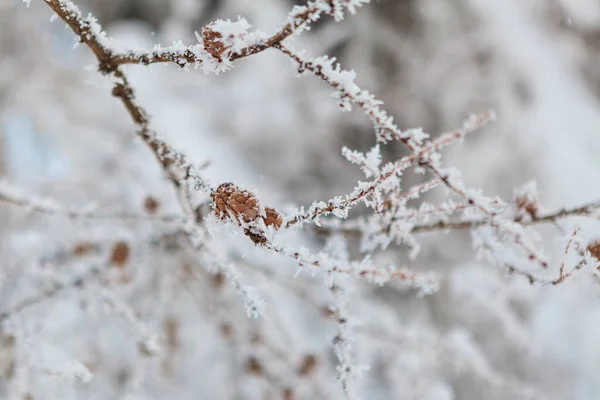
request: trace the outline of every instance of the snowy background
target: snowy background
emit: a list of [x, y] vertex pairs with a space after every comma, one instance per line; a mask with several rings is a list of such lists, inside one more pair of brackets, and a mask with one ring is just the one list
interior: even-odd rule
[[[32, 303], [3, 319], [0, 334], [0, 399], [343, 399], [332, 342], [338, 330], [327, 309], [334, 299], [322, 276], [297, 272], [290, 260], [256, 249], [246, 238], [215, 226], [214, 256], [236, 265], [226, 277], [179, 243], [175, 224], [154, 219], [71, 218], [59, 215], [44, 215], [0, 201], [0, 314], [32, 299]], [[357, 72], [357, 82], [382, 100], [401, 128], [420, 127], [437, 134], [455, 129], [471, 113], [495, 109], [497, 121], [445, 151], [445, 164], [459, 168], [467, 185], [510, 200], [515, 189], [535, 179], [543, 206], [550, 208], [577, 206], [600, 198], [600, 3], [594, 0], [378, 0], [338, 24], [327, 16], [293, 42], [312, 56], [327, 54]], [[600, 398], [600, 287], [592, 275], [583, 272], [556, 286], [535, 285], [475, 256], [468, 231], [418, 235], [421, 251], [410, 267], [422, 273], [433, 271], [440, 281], [440, 291], [423, 297], [393, 282], [384, 286], [348, 281], [349, 311], [357, 324], [353, 345], [356, 364], [370, 366], [356, 382], [361, 399], [437, 400], [556, 399], [594, 400]], [[83, 44], [73, 49], [74, 37], [41, 1], [0, 0], [0, 176], [4, 185], [75, 208], [93, 206], [102, 211], [166, 215], [180, 212], [176, 197], [119, 102], [110, 95], [110, 84], [95, 69], [95, 59]], [[260, 194], [260, 199], [283, 210], [351, 191], [362, 173], [341, 156], [342, 146], [365, 151], [376, 143], [370, 122], [357, 110], [343, 114], [331, 97], [332, 89], [311, 74], [298, 78], [296, 68], [282, 53], [271, 50], [237, 61], [232, 71], [216, 76], [171, 65], [129, 66], [125, 68], [141, 104], [148, 110], [157, 131], [199, 165], [208, 162], [206, 173], [215, 182], [233, 181]], [[280, 27], [295, 0], [81, 0], [80, 7], [98, 17], [116, 49], [151, 50], [154, 44], [195, 43], [194, 32], [214, 19], [244, 17], [256, 28], [271, 33]], [[546, 225], [538, 231], [552, 261], [549, 274], [557, 272], [575, 224], [590, 238], [600, 235], [598, 222], [579, 218]], [[390, 246], [378, 259], [402, 263], [408, 259], [406, 246]], [[405, 151], [396, 143], [381, 148], [387, 159], [399, 158]], [[323, 242], [310, 233], [293, 238], [318, 247]], [[262, 311], [258, 319], [246, 313], [253, 299]]]

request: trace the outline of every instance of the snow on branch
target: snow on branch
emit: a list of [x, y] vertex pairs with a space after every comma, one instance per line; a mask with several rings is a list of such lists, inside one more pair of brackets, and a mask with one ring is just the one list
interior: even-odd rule
[[[352, 105], [358, 105], [371, 120], [377, 136], [377, 140], [384, 143], [393, 139], [399, 140], [414, 155], [419, 153], [424, 141], [429, 137], [419, 129], [403, 131], [395, 124], [393, 118], [379, 107], [383, 103], [366, 91], [361, 89], [354, 83], [355, 75], [353, 71], [342, 70], [339, 64], [334, 64], [336, 59], [331, 59], [324, 56], [313, 60], [308, 60], [283, 45], [279, 44], [275, 46], [296, 63], [299, 73], [309, 71], [336, 89], [336, 97], [340, 103], [340, 107], [345, 111], [349, 110]], [[475, 190], [470, 190], [465, 187], [457, 170], [442, 168], [439, 153], [428, 152], [426, 157], [418, 157], [419, 166], [430, 171], [434, 175], [453, 193], [475, 208], [485, 216], [488, 224], [496, 230], [499, 236], [508, 237], [522, 249], [529, 260], [537, 262], [542, 268], [547, 268], [548, 264], [544, 256], [539, 253], [525, 236], [520, 225], [503, 219], [499, 216], [500, 210], [494, 206], [496, 200], [487, 198]], [[457, 133], [458, 137], [462, 138], [466, 133], [470, 132], [495, 119], [495, 114], [490, 112], [486, 114], [471, 116]], [[345, 217], [346, 207], [353, 202], [345, 204], [341, 199], [334, 199], [331, 203], [322, 205], [313, 211], [316, 217], [324, 213], [340, 210], [337, 216]], [[362, 199], [376, 189], [377, 185], [372, 185], [358, 189], [354, 196], [358, 200]], [[376, 206], [378, 199], [376, 191], [374, 198]]]
[[[540, 225], [546, 223], [553, 223], [567, 218], [579, 216], [585, 216], [596, 217], [600, 216], [600, 201], [594, 201], [581, 206], [570, 208], [563, 208], [553, 211], [537, 215], [529, 220], [521, 221], [518, 216], [513, 220], [524, 226], [531, 226]], [[473, 229], [484, 226], [489, 222], [484, 218], [476, 218], [478, 219], [456, 221], [458, 222], [442, 220], [432, 223], [416, 224], [411, 227], [410, 233], [415, 234], [437, 232], [445, 232], [453, 230], [462, 230]], [[358, 228], [358, 220], [352, 220], [342, 226], [328, 222], [313, 228], [314, 233], [326, 236], [338, 233], [353, 237], [362, 237], [363, 231]], [[444, 207], [436, 211], [430, 209], [429, 214], [438, 213], [453, 213]], [[455, 211], [460, 211], [472, 206], [467, 204], [455, 205]], [[413, 214], [414, 218], [418, 215]]]
[[27, 193], [4, 180], [0, 179], [0, 204], [4, 203], [20, 207], [26, 210], [51, 215], [63, 215], [69, 218], [78, 219], [111, 219], [134, 220], [152, 220], [168, 222], [179, 222], [183, 217], [176, 215], [149, 215], [131, 212], [116, 212], [112, 213], [104, 211], [99, 211], [97, 205], [92, 205], [80, 208], [67, 207], [52, 199], [34, 196]]
[[414, 129], [403, 131], [395, 124], [394, 119], [378, 106], [384, 104], [367, 91], [362, 89], [354, 82], [357, 74], [353, 71], [343, 70], [340, 65], [336, 63], [336, 59], [324, 56], [311, 60], [303, 58], [300, 54], [281, 44], [273, 45], [295, 62], [299, 73], [311, 72], [331, 86], [336, 89], [335, 96], [339, 103], [340, 109], [344, 111], [350, 111], [353, 105], [357, 106], [371, 119], [376, 132], [378, 141], [384, 143], [393, 140], [398, 140], [406, 144], [412, 149], [418, 148], [428, 136], [420, 129]]
[[91, 267], [83, 274], [64, 282], [59, 281], [53, 282], [52, 287], [51, 287], [36, 295], [23, 300], [15, 304], [9, 308], [0, 312], [0, 321], [7, 319], [23, 311], [28, 308], [36, 305], [48, 300], [69, 289], [81, 287], [85, 284], [86, 281], [100, 274], [103, 268], [97, 265]]
[[396, 281], [410, 288], [416, 289], [420, 295], [431, 294], [438, 290], [439, 284], [432, 273], [420, 274], [406, 268], [401, 268], [391, 265], [385, 267], [375, 266], [368, 256], [359, 261], [351, 261], [337, 258], [326, 252], [321, 252], [315, 255], [311, 254], [307, 248], [298, 248], [284, 247], [270, 242], [266, 242], [260, 245], [267, 249], [295, 260], [300, 268], [298, 271], [305, 270], [311, 272], [318, 270], [325, 274], [326, 279], [330, 283], [337, 279], [347, 279], [351, 277], [363, 278], [372, 283], [382, 285], [392, 280]]
[[[450, 134], [443, 134], [414, 153], [395, 162], [386, 163], [383, 167], [379, 167], [381, 161], [377, 146], [366, 155], [346, 149], [343, 150], [344, 155], [352, 162], [360, 165], [367, 177], [375, 177], [369, 182], [359, 182], [353, 192], [343, 197], [339, 196], [326, 202], [316, 202], [306, 211], [302, 211], [297, 215], [293, 217], [286, 223], [287, 227], [303, 222], [312, 221], [318, 224], [319, 217], [331, 214], [341, 218], [346, 218], [351, 207], [361, 202], [377, 210], [381, 207], [384, 195], [399, 190], [402, 173], [409, 168], [416, 165], [420, 166], [430, 160], [439, 158], [439, 152], [442, 148], [463, 137], [465, 133], [475, 131], [475, 126], [468, 131], [460, 130]], [[418, 188], [416, 193], [423, 190], [428, 190], [438, 185], [438, 181], [432, 181], [425, 187]], [[485, 115], [480, 117], [481, 124], [485, 123], [490, 117]], [[415, 192], [407, 194], [407, 198], [414, 198]]]
[[247, 190], [240, 189], [237, 185], [228, 182], [220, 185], [213, 195], [213, 211], [215, 216], [222, 221], [235, 227], [241, 228], [245, 235], [258, 246], [295, 260], [300, 268], [311, 270], [317, 269], [324, 273], [329, 279], [333, 279], [337, 276], [345, 278], [352, 276], [365, 278], [371, 282], [382, 284], [394, 279], [425, 294], [437, 291], [437, 283], [431, 274], [421, 275], [413, 272], [405, 268], [399, 269], [394, 266], [383, 268], [376, 267], [368, 256], [360, 261], [346, 261], [326, 252], [320, 252], [315, 256], [306, 248], [295, 248], [279, 245], [273, 241], [274, 233], [282, 227], [281, 217], [278, 211], [273, 208], [263, 206], [255, 195]]
[[176, 151], [155, 133], [151, 130], [150, 121], [147, 113], [137, 100], [133, 89], [130, 85], [124, 73], [113, 62], [113, 51], [108, 47], [109, 43], [104, 32], [93, 16], [83, 18], [77, 6], [68, 0], [44, 0], [47, 5], [70, 27], [80, 40], [92, 50], [98, 61], [100, 71], [111, 75], [114, 82], [112, 95], [120, 99], [133, 121], [138, 127], [137, 135], [142, 139], [151, 150], [175, 187], [180, 188], [184, 180], [192, 179], [198, 188], [208, 189], [209, 185], [201, 176], [200, 172], [193, 164], [189, 162], [184, 154]]
[[324, 13], [333, 15], [336, 20], [343, 20], [343, 10], [347, 9], [350, 13], [355, 14], [357, 8], [369, 2], [369, 0], [315, 0], [301, 6], [295, 5], [288, 15], [286, 24], [270, 37], [261, 31], [249, 32], [251, 25], [244, 19], [240, 17], [237, 21], [223, 20], [217, 20], [204, 27], [201, 34], [195, 33], [198, 43], [191, 46], [186, 46], [180, 41], [168, 47], [156, 46], [152, 53], [130, 52], [112, 55], [110, 64], [112, 68], [125, 64], [138, 64], [147, 65], [157, 63], [174, 63], [185, 69], [191, 65], [197, 67], [201, 66], [206, 73], [223, 71], [231, 67], [231, 62], [243, 58], [254, 55], [273, 47], [290, 37], [310, 28], [310, 24], [319, 20]]

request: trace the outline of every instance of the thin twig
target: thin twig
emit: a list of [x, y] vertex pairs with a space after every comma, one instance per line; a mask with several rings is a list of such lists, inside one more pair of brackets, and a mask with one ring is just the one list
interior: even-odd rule
[[[591, 215], [600, 210], [600, 201], [595, 201], [584, 205], [572, 208], [564, 208], [534, 217], [528, 220], [512, 220], [523, 226], [531, 226], [546, 223], [552, 223], [558, 220], [570, 217]], [[477, 219], [477, 220], [453, 222], [440, 221], [433, 223], [414, 225], [410, 231], [411, 234], [457, 230], [473, 229], [490, 224], [487, 218]], [[355, 228], [313, 226], [312, 230], [319, 235], [326, 236], [334, 234], [342, 234], [349, 237], [362, 237], [362, 230]]]
[[1, 321], [25, 310], [26, 309], [41, 303], [56, 296], [67, 289], [78, 287], [82, 287], [88, 279], [98, 275], [103, 268], [99, 266], [93, 266], [84, 274], [74, 278], [66, 282], [54, 282], [52, 287], [34, 296], [24, 299], [8, 309], [0, 313], [0, 321]]
[[19, 189], [12, 187], [5, 182], [0, 180], [0, 203], [4, 203], [10, 205], [19, 207], [42, 214], [49, 215], [61, 215], [73, 219], [109, 219], [132, 220], [147, 220], [169, 222], [180, 221], [183, 217], [176, 214], [155, 215], [150, 215], [132, 212], [97, 212], [94, 207], [70, 208], [62, 205], [52, 199], [40, 198], [21, 193]]

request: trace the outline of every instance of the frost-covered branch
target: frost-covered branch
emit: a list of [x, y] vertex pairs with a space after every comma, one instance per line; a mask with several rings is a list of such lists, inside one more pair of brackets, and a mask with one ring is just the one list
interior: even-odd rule
[[[313, 0], [302, 6], [296, 5], [288, 15], [285, 25], [272, 35], [268, 36], [262, 32], [248, 33], [250, 26], [243, 18], [235, 22], [219, 20], [213, 22], [203, 29], [202, 35], [197, 34], [198, 44], [186, 46], [179, 42], [167, 47], [158, 46], [150, 53], [129, 52], [122, 54], [116, 54], [111, 57], [111, 63], [112, 68], [125, 64], [138, 64], [147, 65], [157, 63], [174, 63], [183, 68], [212, 61], [206, 58], [207, 52], [218, 58], [228, 49], [234, 46], [229, 41], [234, 38], [240, 39], [245, 43], [239, 43], [236, 49], [227, 54], [227, 61], [230, 62], [253, 55], [274, 47], [293, 35], [309, 29], [311, 24], [319, 20], [323, 14], [333, 15], [337, 22], [342, 20], [344, 8], [354, 15], [357, 8], [370, 1], [368, 0]], [[235, 26], [235, 30], [230, 29]]]
[[[182, 67], [192, 64], [200, 64], [206, 60], [204, 53], [213, 50], [210, 45], [228, 39], [224, 37], [224, 28], [236, 23], [229, 21], [218, 21], [206, 27], [202, 35], [198, 35], [199, 43], [188, 47], [179, 42], [169, 47], [164, 48], [159, 46], [150, 54], [131, 52], [113, 56], [113, 65], [132, 64], [138, 64], [147, 65], [157, 63], [174, 63]], [[279, 31], [267, 38], [254, 38], [255, 43], [244, 46], [229, 55], [228, 60], [233, 61], [257, 54], [274, 46], [300, 30], [306, 29], [308, 24], [318, 20], [328, 5], [326, 0], [319, 0], [315, 2], [310, 2], [305, 6], [295, 6], [288, 18], [289, 22], [284, 25]], [[247, 35], [246, 31], [250, 26], [244, 21], [239, 32]], [[228, 43], [223, 43], [221, 47], [226, 47]]]
[[379, 107], [383, 102], [377, 99], [367, 91], [362, 89], [355, 83], [356, 73], [351, 70], [343, 70], [340, 65], [336, 63], [336, 59], [324, 56], [311, 60], [303, 58], [300, 54], [281, 44], [276, 44], [275, 47], [295, 62], [298, 71], [301, 75], [307, 71], [312, 73], [324, 81], [336, 90], [335, 96], [342, 111], [350, 111], [353, 105], [358, 106], [371, 120], [374, 126], [378, 141], [384, 143], [393, 140], [397, 140], [405, 144], [411, 151], [415, 151], [428, 136], [420, 129], [414, 129], [403, 131], [397, 126], [392, 117]]
[[133, 220], [153, 220], [167, 222], [175, 222], [179, 221], [183, 218], [177, 215], [155, 215], [130, 212], [113, 212], [99, 211], [96, 206], [92, 205], [87, 207], [77, 208], [67, 207], [52, 199], [46, 198], [42, 198], [28, 194], [4, 180], [0, 180], [0, 204], [5, 203], [11, 205], [20, 207], [27, 210], [49, 215], [60, 215], [75, 219], [110, 219]]
[[[318, 222], [319, 217], [332, 214], [344, 219], [348, 214], [350, 208], [362, 201], [376, 209], [383, 200], [380, 191], [389, 192], [397, 190], [400, 184], [399, 179], [405, 170], [416, 165], [421, 165], [425, 160], [435, 157], [443, 147], [447, 146], [453, 142], [462, 139], [465, 134], [475, 131], [475, 126], [473, 129], [463, 130], [441, 135], [436, 139], [414, 153], [399, 160], [385, 165], [380, 169], [381, 158], [378, 152], [373, 156], [358, 160], [356, 152], [344, 151], [346, 157], [352, 162], [361, 164], [368, 172], [367, 176], [376, 177], [370, 182], [360, 182], [351, 194], [341, 197], [337, 197], [327, 202], [317, 202], [308, 209], [293, 217], [286, 223], [286, 227], [290, 227], [296, 224], [311, 221]], [[404, 195], [408, 198], [415, 196], [409, 192]], [[437, 180], [427, 184], [435, 186], [438, 184]], [[486, 116], [480, 117], [482, 123], [486, 122]], [[369, 197], [373, 198], [374, 203], [367, 202]]]
[[[403, 131], [395, 124], [393, 118], [379, 107], [383, 103], [354, 83], [356, 75], [353, 71], [342, 70], [339, 64], [335, 64], [336, 60], [326, 57], [322, 57], [312, 60], [305, 59], [297, 53], [278, 43], [276, 47], [297, 64], [298, 71], [302, 73], [308, 70], [337, 90], [335, 94], [342, 110], [349, 111], [353, 105], [358, 105], [371, 120], [377, 136], [377, 140], [384, 143], [393, 140], [399, 140], [414, 155], [419, 153], [424, 142], [429, 137], [421, 129], [414, 129]], [[493, 204], [493, 200], [482, 196], [478, 191], [466, 189], [457, 171], [441, 167], [440, 153], [427, 153], [428, 157], [418, 156], [419, 167], [429, 170], [433, 175], [440, 179], [449, 190], [456, 195], [485, 215], [488, 224], [497, 230], [499, 234], [511, 237], [512, 241], [524, 251], [529, 260], [537, 262], [542, 268], [547, 268], [548, 264], [544, 257], [537, 252], [529, 241], [524, 237], [521, 226], [498, 216], [499, 211]], [[491, 112], [483, 115], [474, 115], [469, 118], [459, 132], [459, 137], [463, 137], [465, 133], [472, 131], [495, 119], [495, 114]], [[336, 209], [336, 205], [331, 205], [326, 208]], [[340, 209], [344, 211], [342, 203]]]
[[[275, 232], [282, 227], [281, 217], [275, 209], [263, 206], [253, 193], [247, 190], [240, 189], [237, 185], [228, 182], [220, 185], [213, 194], [213, 209], [215, 216], [225, 223], [242, 230], [246, 236], [258, 246], [292, 259], [296, 262], [301, 269], [317, 269], [324, 273], [332, 280], [339, 276], [344, 278], [351, 277], [361, 277], [378, 284], [383, 284], [393, 279], [397, 280], [425, 294], [437, 290], [437, 283], [431, 274], [421, 275], [407, 269], [390, 266], [386, 268], [377, 268], [367, 256], [362, 261], [348, 261], [324, 251], [314, 255], [306, 248], [296, 248], [279, 245], [272, 240]], [[395, 171], [392, 164], [392, 173]]]
[[47, 5], [69, 26], [78, 37], [80, 41], [84, 43], [92, 50], [98, 61], [100, 71], [111, 76], [114, 84], [112, 92], [113, 96], [119, 98], [138, 128], [137, 134], [151, 150], [154, 155], [175, 187], [178, 188], [182, 186], [182, 182], [188, 179], [193, 180], [197, 186], [208, 189], [207, 184], [193, 164], [189, 162], [184, 154], [175, 150], [152, 130], [148, 115], [144, 108], [139, 104], [125, 74], [116, 66], [112, 64], [113, 52], [109, 47], [108, 39], [97, 21], [93, 16], [83, 17], [77, 6], [68, 0], [44, 0]]
[[81, 287], [91, 278], [98, 275], [103, 270], [102, 266], [91, 266], [84, 275], [77, 276], [65, 282], [56, 281], [52, 283], [52, 287], [47, 289], [32, 297], [29, 297], [17, 303], [6, 310], [0, 312], [0, 322], [3, 320], [23, 311], [28, 308], [44, 302], [69, 289]]
[[[347, 283], [336, 278], [332, 283], [330, 290], [334, 297], [334, 301], [330, 308], [333, 317], [337, 324], [337, 331], [333, 341], [334, 350], [339, 362], [337, 369], [337, 376], [341, 383], [343, 392], [348, 400], [353, 400], [358, 399], [356, 388], [356, 380], [359, 376], [361, 372], [361, 367], [357, 366], [355, 361], [354, 336], [354, 329], [357, 322], [350, 313], [350, 309], [351, 287]], [[332, 236], [327, 243], [327, 249], [331, 252], [338, 254], [339, 259], [347, 261], [349, 258], [347, 244], [344, 237], [338, 236]]]
[[[513, 221], [523, 226], [532, 226], [547, 223], [553, 223], [567, 218], [579, 216], [589, 216], [596, 217], [600, 212], [600, 201], [594, 201], [581, 206], [570, 208], [563, 208], [550, 212], [542, 213], [524, 221], [516, 216]], [[454, 230], [464, 230], [473, 229], [484, 226], [488, 224], [488, 220], [483, 218], [472, 220], [463, 220], [455, 222], [442, 220], [434, 223], [416, 224], [411, 227], [410, 233], [413, 234], [437, 232], [442, 232]], [[315, 226], [311, 228], [316, 234], [327, 236], [333, 234], [342, 234], [352, 237], [362, 237], [363, 231], [357, 227], [354, 227], [354, 221], [348, 221], [349, 224], [341, 226]], [[459, 208], [468, 207], [468, 204]]]
[[324, 252], [314, 255], [304, 248], [297, 249], [279, 246], [270, 242], [266, 242], [261, 245], [274, 252], [296, 260], [299, 268], [309, 271], [319, 270], [327, 276], [327, 281], [332, 282], [335, 278], [346, 279], [350, 277], [359, 277], [367, 279], [367, 281], [382, 285], [392, 280], [395, 280], [408, 287], [416, 289], [421, 294], [427, 294], [434, 293], [440, 286], [432, 273], [420, 274], [406, 268], [400, 268], [393, 266], [389, 266], [386, 268], [376, 267], [368, 257], [360, 261], [352, 261], [332, 258], [328, 253]]

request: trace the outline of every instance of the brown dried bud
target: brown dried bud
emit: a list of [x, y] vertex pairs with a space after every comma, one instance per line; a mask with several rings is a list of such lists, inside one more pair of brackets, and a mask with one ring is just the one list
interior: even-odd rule
[[204, 49], [216, 58], [220, 60], [222, 55], [227, 49], [228, 47], [221, 41], [222, 37], [221, 33], [211, 29], [210, 25], [202, 29], [203, 35]]
[[219, 330], [221, 334], [224, 338], [229, 339], [233, 337], [234, 332], [233, 327], [230, 323], [226, 322], [225, 322], [220, 325]]
[[149, 196], [145, 199], [144, 204], [144, 208], [147, 213], [151, 215], [153, 215], [157, 212], [159, 205], [158, 201], [154, 198], [150, 196]]
[[213, 283], [215, 287], [221, 287], [225, 284], [226, 278], [226, 277], [222, 272], [218, 272], [214, 274], [212, 278], [212, 283]]
[[245, 370], [246, 369], [247, 374], [257, 375], [262, 375], [263, 371], [263, 367], [262, 365], [256, 357], [251, 357], [247, 358]]
[[317, 358], [315, 355], [311, 354], [306, 354], [308, 355], [305, 355], [299, 368], [298, 373], [301, 376], [307, 376], [311, 374], [315, 369], [317, 364]]
[[273, 226], [273, 228], [277, 230], [281, 227], [282, 223], [282, 218], [280, 213], [275, 209], [270, 207], [266, 207], [265, 210], [266, 216], [264, 220], [266, 226]]
[[598, 260], [600, 260], [600, 241], [595, 241], [590, 243], [589, 243], [586, 250], [594, 257]]
[[392, 208], [393, 207], [393, 203], [391, 199], [389, 197], [385, 199], [382, 206], [383, 208], [383, 210], [388, 210]]
[[79, 257], [83, 256], [89, 253], [95, 249], [95, 245], [89, 242], [79, 242], [73, 247], [72, 252], [74, 256]]
[[215, 214], [222, 219], [230, 218], [235, 220], [239, 223], [245, 222], [246, 223], [254, 221], [258, 217], [260, 209], [258, 202], [254, 195], [250, 192], [246, 190], [242, 190], [232, 183], [228, 182], [220, 185], [212, 195]]
[[126, 264], [129, 259], [130, 254], [130, 250], [129, 246], [126, 242], [120, 241], [122, 242], [118, 242], [113, 246], [110, 261], [113, 265], [118, 267], [122, 267]]

